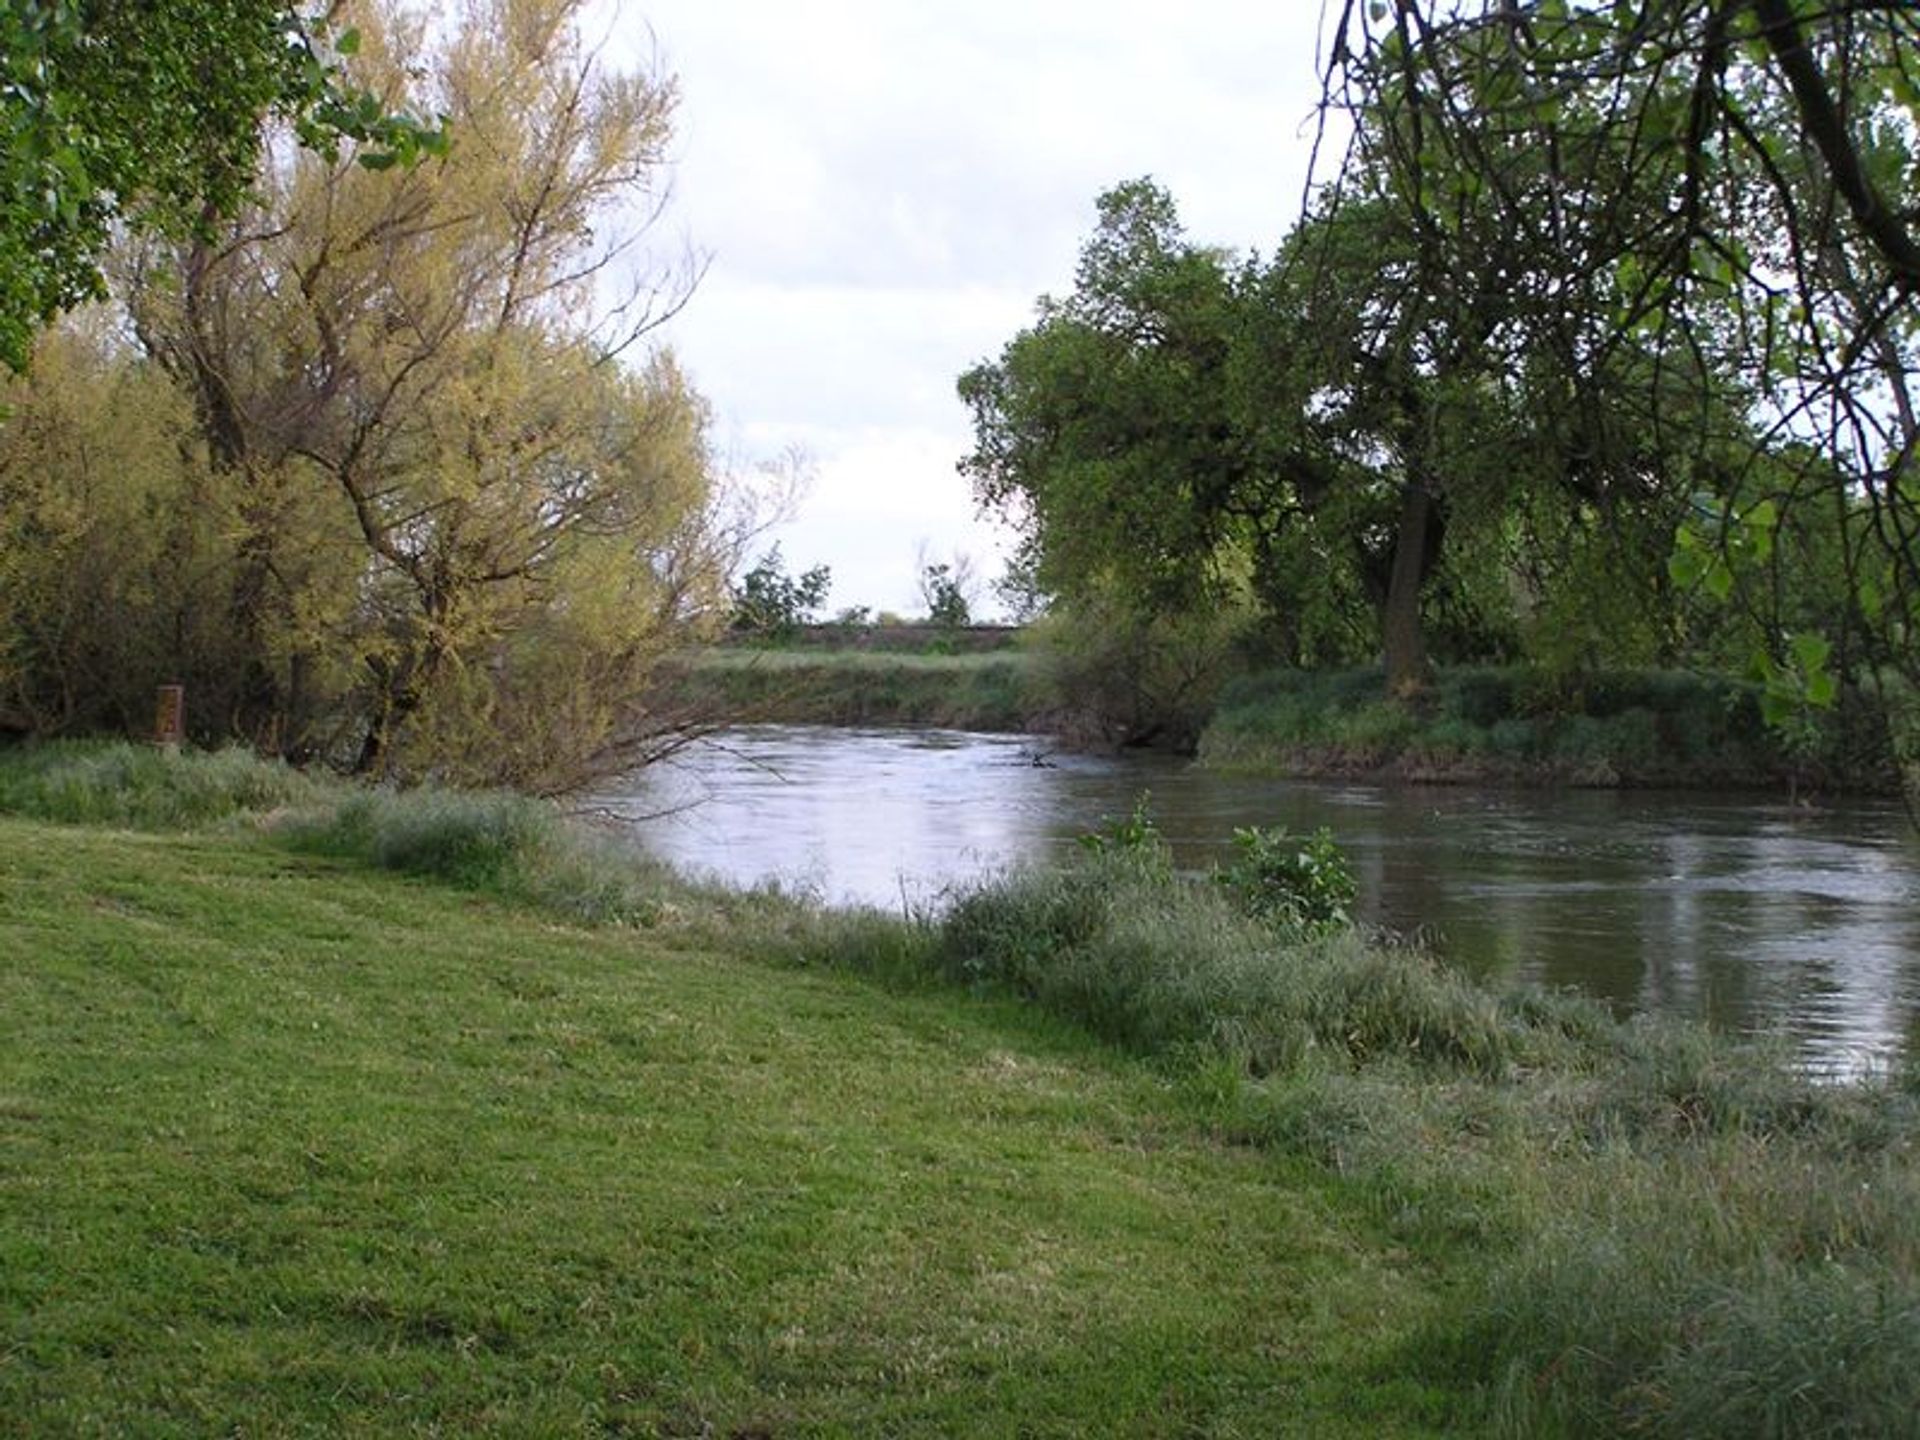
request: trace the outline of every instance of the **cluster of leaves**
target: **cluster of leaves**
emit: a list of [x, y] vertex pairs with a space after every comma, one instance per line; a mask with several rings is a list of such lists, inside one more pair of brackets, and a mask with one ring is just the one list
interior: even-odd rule
[[1149, 793], [1143, 791], [1126, 817], [1106, 817], [1096, 828], [1077, 837], [1077, 842], [1083, 850], [1096, 855], [1128, 856], [1153, 863], [1164, 863], [1167, 857], [1166, 842], [1151, 814]]
[[1589, 404], [1608, 358], [1644, 348], [1663, 363], [1622, 372], [1623, 393], [1680, 463], [1694, 494], [1678, 519], [1673, 580], [1728, 612], [1715, 626], [1744, 628], [1781, 718], [1829, 698], [1837, 683], [1877, 684], [1881, 671], [1920, 674], [1910, 636], [1920, 613], [1920, 493], [1915, 484], [1920, 348], [1920, 10], [1868, 0], [1694, 0], [1590, 7], [1557, 0], [1410, 0], [1388, 7], [1346, 0], [1331, 27], [1326, 98], [1354, 118], [1354, 139], [1330, 191], [1383, 203], [1420, 239], [1420, 283], [1441, 286], [1493, 254], [1515, 299], [1504, 322], [1517, 341], [1570, 356], [1575, 398]]

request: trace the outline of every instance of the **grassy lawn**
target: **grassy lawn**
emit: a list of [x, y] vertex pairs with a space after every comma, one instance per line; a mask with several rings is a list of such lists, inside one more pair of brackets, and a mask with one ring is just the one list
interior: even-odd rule
[[1445, 1264], [1410, 1258], [1327, 1171], [1278, 1150], [1219, 1144], [1182, 1085], [1028, 1006], [767, 963], [670, 930], [575, 929], [523, 908], [284, 849], [243, 833], [161, 836], [0, 820], [0, 1434], [441, 1433], [734, 1435], [1421, 1434], [1443, 1427], [1458, 1399], [1406, 1377], [1398, 1357], [1446, 1296]]

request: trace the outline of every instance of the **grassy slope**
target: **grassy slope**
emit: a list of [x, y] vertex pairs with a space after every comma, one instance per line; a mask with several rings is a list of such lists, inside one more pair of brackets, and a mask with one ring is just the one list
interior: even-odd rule
[[1396, 1377], [1395, 1351], [1435, 1309], [1439, 1280], [1373, 1231], [1325, 1174], [1278, 1154], [1212, 1144], [1162, 1077], [1030, 1009], [763, 965], [626, 930], [584, 931], [440, 887], [287, 853], [241, 836], [155, 837], [0, 820], [0, 1433], [340, 1433], [491, 1429], [522, 1433], [1418, 1434], [1446, 1413], [1446, 1397]]

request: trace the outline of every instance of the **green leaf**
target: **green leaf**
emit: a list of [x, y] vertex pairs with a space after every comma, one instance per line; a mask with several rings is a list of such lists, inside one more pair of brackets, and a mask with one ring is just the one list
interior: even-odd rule
[[1730, 598], [1734, 587], [1734, 578], [1731, 570], [1716, 558], [1708, 564], [1702, 579], [1706, 589], [1716, 600], [1724, 602]]
[[1877, 580], [1870, 576], [1865, 576], [1860, 580], [1856, 593], [1856, 600], [1864, 618], [1870, 622], [1878, 620], [1884, 611], [1885, 602], [1883, 593]]
[[1789, 644], [1795, 660], [1803, 674], [1811, 675], [1824, 669], [1831, 651], [1831, 644], [1824, 636], [1814, 632], [1800, 632], [1790, 637]]

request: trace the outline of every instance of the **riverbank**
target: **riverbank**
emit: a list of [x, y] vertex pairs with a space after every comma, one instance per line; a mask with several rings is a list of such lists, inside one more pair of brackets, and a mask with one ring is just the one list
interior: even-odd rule
[[[1263, 775], [1408, 783], [1767, 791], [1797, 796], [1825, 793], [1898, 795], [1901, 787], [1886, 716], [1872, 697], [1852, 693], [1789, 731], [1772, 729], [1762, 720], [1760, 687], [1747, 681], [1676, 671], [1600, 673], [1573, 682], [1517, 667], [1441, 667], [1426, 698], [1412, 706], [1388, 702], [1378, 668], [1331, 672], [1261, 670], [1227, 681], [1212, 709], [1170, 733], [1199, 733], [1193, 752], [1208, 767]], [[1118, 731], [1052, 678], [1045, 651], [1015, 647], [1006, 631], [983, 632], [964, 653], [929, 653], [887, 648], [899, 638], [860, 649], [838, 648], [827, 626], [792, 649], [735, 645], [698, 652], [671, 666], [659, 689], [676, 710], [724, 722], [929, 727], [1048, 735], [1071, 745]]]
[[1429, 695], [1413, 706], [1388, 703], [1378, 668], [1338, 672], [1271, 671], [1245, 676], [1227, 686], [1198, 746], [1201, 761], [1211, 767], [1280, 775], [1439, 783], [1766, 790], [1794, 794], [1836, 792], [1895, 795], [1900, 789], [1885, 717], [1869, 697], [1853, 695], [1831, 710], [1814, 713], [1790, 736], [1763, 723], [1760, 686], [1728, 678], [1673, 671], [1600, 673], [1574, 681], [1554, 679], [1522, 668], [1456, 667], [1437, 669]]
[[1022, 732], [1044, 728], [1045, 716], [1033, 693], [1031, 657], [1002, 645], [952, 654], [872, 649], [835, 649], [809, 645], [795, 648], [729, 646], [704, 650], [675, 662], [658, 683], [675, 711], [713, 717], [729, 724], [770, 723], [859, 726], [910, 725], [989, 732]]
[[1685, 1026], [1619, 1025], [1580, 1001], [1490, 991], [1349, 933], [1316, 939], [1242, 915], [1221, 888], [1178, 878], [1146, 837], [1068, 870], [987, 882], [941, 917], [905, 920], [692, 888], [512, 797], [348, 792], [235, 756], [166, 758], [121, 746], [0, 756], [0, 951], [12, 1042], [0, 1052], [0, 1295], [0, 1407], [23, 1428], [962, 1434], [1903, 1433], [1920, 1407], [1920, 1083], [1811, 1086], [1769, 1053]]

